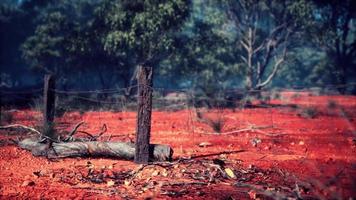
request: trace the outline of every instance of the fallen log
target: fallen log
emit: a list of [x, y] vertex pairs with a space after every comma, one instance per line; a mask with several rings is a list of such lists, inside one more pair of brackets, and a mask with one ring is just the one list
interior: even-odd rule
[[[133, 160], [135, 155], [135, 144], [128, 142], [101, 142], [97, 141], [79, 142], [53, 142], [50, 146], [46, 143], [42, 143], [35, 138], [28, 138], [21, 141], [17, 144], [23, 149], [28, 150], [35, 156], [45, 156], [48, 158], [55, 158], [78, 157], [109, 157], [113, 158], [129, 160]], [[172, 159], [173, 152], [172, 148], [166, 145], [156, 144], [150, 144], [149, 150], [150, 154], [150, 161], [171, 161]]]

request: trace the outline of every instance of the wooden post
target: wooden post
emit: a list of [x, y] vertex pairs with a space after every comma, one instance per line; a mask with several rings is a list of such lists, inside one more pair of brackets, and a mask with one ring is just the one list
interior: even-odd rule
[[138, 105], [137, 121], [136, 136], [135, 151], [135, 155], [134, 162], [140, 164], [147, 164], [149, 161], [150, 153], [149, 144], [150, 140], [151, 122], [152, 100], [152, 90], [153, 82], [152, 78], [153, 74], [153, 70], [152, 67], [143, 66], [139, 66], [138, 73]]
[[43, 131], [45, 136], [52, 138], [54, 137], [53, 126], [54, 117], [55, 111], [55, 78], [51, 75], [45, 75], [44, 80], [44, 101], [43, 118], [44, 122], [43, 127]]

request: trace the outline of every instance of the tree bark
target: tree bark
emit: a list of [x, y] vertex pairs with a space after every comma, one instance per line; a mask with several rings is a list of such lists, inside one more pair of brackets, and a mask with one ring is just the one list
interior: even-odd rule
[[51, 75], [45, 75], [44, 82], [44, 102], [43, 119], [44, 117], [43, 125], [43, 129], [44, 135], [50, 138], [54, 138], [53, 123], [55, 111], [55, 80], [53, 76]]
[[138, 106], [137, 121], [136, 138], [136, 142], [135, 163], [146, 164], [149, 162], [149, 153], [150, 149], [149, 148], [151, 125], [152, 100], [152, 90], [153, 82], [152, 78], [153, 74], [153, 70], [152, 67], [140, 66], [138, 70]]
[[[84, 142], [67, 142], [53, 143], [49, 149], [47, 144], [41, 143], [35, 138], [28, 138], [19, 142], [19, 146], [24, 149], [31, 151], [34, 156], [45, 156], [48, 158], [55, 158], [78, 157], [109, 157], [113, 158], [129, 160], [133, 160], [135, 156], [135, 143], [117, 142], [100, 142], [96, 141]], [[149, 161], [172, 161], [173, 150], [167, 145], [154, 144], [150, 144]]]

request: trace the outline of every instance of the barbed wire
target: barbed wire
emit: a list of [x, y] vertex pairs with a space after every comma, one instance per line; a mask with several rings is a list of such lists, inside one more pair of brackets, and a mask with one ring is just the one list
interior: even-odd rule
[[[352, 82], [345, 84], [332, 84], [322, 85], [318, 84], [312, 87], [296, 86], [292, 86], [284, 88], [277, 87], [271, 88], [264, 88], [260, 90], [255, 89], [247, 90], [244, 88], [236, 88], [220, 89], [225, 93], [233, 92], [242, 93], [251, 92], [251, 93], [255, 92], [282, 91], [288, 90], [297, 91], [309, 91], [316, 88], [332, 88], [336, 89], [345, 87], [356, 86], [356, 82]], [[57, 89], [51, 90], [57, 93], [64, 94], [74, 94], [97, 93], [97, 94], [104, 93], [102, 94], [118, 93], [132, 89], [137, 88], [139, 85], [133, 85], [133, 86], [118, 88], [103, 89], [91, 90], [63, 90]], [[184, 92], [188, 93], [197, 91], [200, 88], [173, 88], [155, 87], [151, 87], [154, 91], [169, 92]], [[0, 94], [29, 94], [34, 93], [43, 92], [43, 88], [34, 89], [22, 91], [18, 91], [0, 90]]]
[[103, 94], [118, 93], [132, 89], [133, 89], [139, 86], [137, 85], [132, 85], [134, 86], [119, 88], [106, 89], [94, 90], [57, 90], [59, 89], [51, 90], [57, 93], [68, 94], [73, 94], [90, 93]]
[[39, 89], [34, 89], [23, 91], [0, 91], [0, 94], [31, 94], [36, 93], [43, 92], [43, 88], [37, 88]]

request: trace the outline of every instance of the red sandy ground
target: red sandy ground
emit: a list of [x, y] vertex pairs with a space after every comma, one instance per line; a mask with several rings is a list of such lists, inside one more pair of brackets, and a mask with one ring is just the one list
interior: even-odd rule
[[[236, 174], [245, 169], [258, 168], [264, 176], [271, 170], [280, 172], [279, 179], [271, 179], [270, 184], [276, 187], [282, 183], [283, 179], [292, 179], [294, 185], [309, 184], [311, 198], [342, 199], [356, 198], [356, 146], [355, 142], [356, 112], [356, 96], [313, 96], [308, 93], [292, 93], [284, 92], [280, 100], [272, 100], [268, 102], [279, 107], [214, 110], [203, 110], [203, 117], [207, 119], [222, 118], [225, 122], [221, 134], [215, 134], [210, 126], [198, 120], [193, 111], [185, 110], [172, 112], [154, 111], [152, 122], [152, 143], [167, 144], [173, 148], [175, 160], [184, 157], [211, 163], [213, 159], [218, 158], [225, 161]], [[226, 176], [214, 183], [202, 186], [184, 185], [172, 188], [179, 192], [164, 193], [161, 184], [186, 180], [175, 174], [186, 170], [196, 170], [201, 172], [193, 167], [206, 165], [188, 164], [177, 165], [173, 168], [155, 167], [146, 167], [139, 175], [146, 185], [136, 183], [127, 183], [124, 176], [121, 180], [115, 179], [113, 185], [107, 182], [97, 183], [93, 181], [85, 181], [77, 175], [91, 168], [97, 173], [118, 174], [128, 171], [137, 170], [139, 166], [130, 161], [96, 158], [69, 158], [52, 161], [42, 157], [35, 157], [10, 142], [8, 138], [25, 137], [26, 133], [2, 131], [0, 135], [0, 199], [118, 199], [147, 198], [168, 199], [172, 198], [183, 199], [231, 199], [268, 198], [262, 195], [256, 196], [258, 189], [242, 188], [232, 184], [237, 181]], [[134, 112], [87, 112], [83, 114], [71, 112], [57, 119], [57, 129], [71, 130], [74, 125], [81, 121], [85, 121], [85, 125], [81, 126], [79, 130], [95, 133], [100, 132], [101, 126], [105, 123], [109, 129], [100, 140], [107, 140], [111, 134], [111, 141], [129, 141], [134, 139], [136, 116]], [[29, 110], [12, 111], [14, 118], [12, 122], [31, 126], [35, 126], [39, 113]], [[318, 109], [315, 118], [302, 117], [306, 107]], [[260, 131], [249, 130], [233, 133], [233, 131], [246, 128], [255, 128]], [[260, 139], [261, 142], [256, 145], [251, 144], [253, 139]], [[198, 145], [203, 142], [211, 144], [204, 147]], [[152, 187], [147, 186], [150, 181], [154, 183]], [[298, 109], [290, 105], [296, 103]], [[259, 185], [256, 180], [253, 185]], [[337, 106], [330, 106], [331, 102]], [[307, 195], [308, 191], [302, 193]]]

